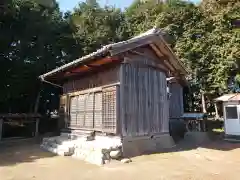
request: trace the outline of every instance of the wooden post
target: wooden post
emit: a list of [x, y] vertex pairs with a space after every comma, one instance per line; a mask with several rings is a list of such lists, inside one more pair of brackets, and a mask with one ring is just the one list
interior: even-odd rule
[[36, 138], [39, 134], [39, 123], [40, 119], [38, 118], [36, 118], [36, 122], [35, 131], [35, 136]]
[[204, 119], [203, 123], [204, 121], [203, 126], [203, 131], [206, 132], [207, 131], [206, 126], [206, 119]]
[[208, 112], [206, 110], [206, 105], [205, 100], [204, 93], [201, 93], [202, 107], [202, 112], [204, 113]]
[[2, 140], [2, 136], [3, 132], [2, 134], [3, 124], [3, 119], [0, 119], [0, 141]]
[[216, 101], [214, 104], [215, 112], [215, 118], [218, 119], [219, 119], [219, 115], [217, 105]]
[[201, 125], [201, 121], [199, 120], [197, 120], [198, 126], [198, 131], [201, 132], [202, 130]]
[[39, 104], [40, 100], [41, 91], [39, 91], [37, 95], [36, 100], [34, 106], [34, 111], [32, 112], [37, 113], [38, 113]]

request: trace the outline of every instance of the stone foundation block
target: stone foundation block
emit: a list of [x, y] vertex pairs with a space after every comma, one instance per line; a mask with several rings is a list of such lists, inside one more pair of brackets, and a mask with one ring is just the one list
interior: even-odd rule
[[[89, 137], [85, 136], [73, 136], [64, 134], [63, 136], [54, 137], [48, 138], [44, 138], [41, 147], [49, 151], [59, 155], [66, 156], [71, 156], [75, 158], [83, 160], [93, 164], [100, 165], [102, 165], [107, 162], [110, 162], [111, 160], [110, 152], [115, 151], [121, 149], [122, 143], [120, 137], [95, 136], [95, 138], [89, 139]], [[118, 156], [119, 152], [114, 155]]]
[[175, 144], [171, 136], [167, 133], [163, 134], [162, 134], [150, 136], [130, 137], [124, 137], [123, 140], [123, 148], [122, 146], [123, 153], [123, 157], [130, 157], [157, 152], [158, 152], [164, 149], [171, 148], [175, 146]]

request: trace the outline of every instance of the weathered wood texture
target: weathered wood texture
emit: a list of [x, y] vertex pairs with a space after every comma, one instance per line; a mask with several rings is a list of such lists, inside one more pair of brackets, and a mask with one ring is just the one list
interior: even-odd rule
[[169, 84], [170, 97], [169, 108], [169, 114], [170, 118], [178, 118], [182, 116], [184, 112], [183, 101], [183, 88], [180, 84], [176, 82], [173, 82]]
[[117, 86], [113, 86], [104, 88], [100, 91], [84, 94], [80, 94], [75, 96], [71, 96], [70, 101], [70, 112], [69, 127], [74, 128], [80, 129], [84, 129], [107, 132], [116, 133], [117, 123], [117, 90]]
[[2, 136], [3, 132], [2, 133], [3, 127], [2, 129], [3, 125], [3, 119], [0, 119], [0, 142], [2, 140]]
[[109, 132], [116, 132], [116, 126], [117, 122], [116, 118], [117, 114], [116, 110], [116, 94], [117, 88], [115, 84], [113, 87], [103, 87], [110, 84], [119, 83], [119, 66], [115, 66], [117, 67], [105, 69], [104, 71], [95, 72], [87, 75], [83, 77], [79, 77], [75, 79], [71, 79], [64, 84], [64, 94], [61, 98], [61, 102], [60, 105], [65, 113], [63, 116], [66, 126], [75, 129], [89, 129], [102, 131]]
[[109, 88], [103, 89], [102, 94], [102, 108], [103, 106], [102, 113], [102, 129], [103, 129], [108, 132], [112, 132], [116, 133], [117, 131], [117, 98], [118, 90], [117, 86], [114, 86]]
[[[146, 64], [155, 65], [154, 61], [150, 60], [143, 56], [135, 55], [124, 59], [127, 59], [127, 63], [126, 63], [121, 66], [120, 75], [120, 116], [122, 128], [122, 136], [138, 136], [156, 134], [170, 131], [169, 130], [169, 107], [167, 97], [167, 89], [166, 74], [160, 71], [146, 66], [144, 67], [140, 67], [135, 63], [131, 63], [137, 61]], [[128, 61], [129, 58], [132, 60]]]
[[156, 68], [156, 69], [160, 69], [162, 71], [168, 72], [169, 70], [166, 65], [165, 63], [166, 57], [162, 57], [162, 59], [159, 59], [159, 58], [153, 50], [147, 46], [145, 47], [138, 48], [136, 49], [129, 52], [131, 53], [128, 53], [127, 58], [130, 58], [133, 64], [134, 63], [146, 64]]
[[85, 76], [79, 77], [76, 79], [71, 79], [64, 83], [63, 86], [63, 93], [69, 93], [73, 92], [80, 91], [87, 89], [98, 87], [102, 86], [119, 82], [119, 66], [117, 66], [113, 68], [109, 68], [103, 71], [96, 72]]
[[[89, 129], [104, 130], [110, 132], [116, 132], [125, 136], [139, 136], [159, 134], [169, 132], [169, 101], [167, 97], [167, 82], [166, 80], [167, 68], [163, 62], [164, 59], [159, 59], [153, 51], [146, 47], [139, 48], [124, 54], [124, 59], [122, 64], [113, 68], [106, 69], [103, 71], [96, 72], [74, 80], [72, 79], [64, 84], [64, 94], [71, 94], [68, 98], [68, 102], [73, 101], [65, 106], [70, 107], [68, 114], [72, 116], [69, 121], [71, 127], [77, 127]], [[89, 92], [85, 94], [76, 94], [73, 92], [83, 92], [102, 86], [120, 82], [119, 90], [117, 86], [116, 91], [107, 91], [101, 90], [100, 94], [96, 94], [96, 92]], [[86, 99], [85, 95], [90, 103], [86, 106], [79, 108], [82, 102], [86, 104]], [[80, 115], [85, 117], [83, 121], [79, 116]], [[84, 96], [83, 101], [78, 99]], [[74, 103], [74, 98], [76, 98], [76, 103]], [[83, 108], [85, 112], [81, 112]], [[84, 124], [79, 124], [80, 121]]]
[[69, 117], [69, 95], [68, 97], [65, 93], [65, 95], [62, 95], [60, 98], [59, 116], [60, 116], [59, 120], [62, 124], [62, 128], [66, 128], [68, 127]]

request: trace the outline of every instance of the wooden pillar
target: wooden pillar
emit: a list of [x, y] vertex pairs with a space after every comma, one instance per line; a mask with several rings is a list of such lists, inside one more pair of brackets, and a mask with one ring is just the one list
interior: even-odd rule
[[216, 101], [214, 104], [215, 112], [215, 118], [218, 119], [219, 119], [219, 115], [217, 105]]
[[2, 136], [3, 132], [2, 133], [3, 125], [3, 119], [0, 119], [0, 142], [2, 140]]
[[198, 123], [198, 131], [201, 132], [202, 130], [201, 125], [201, 121], [199, 120], [195, 121]]
[[206, 119], [204, 117], [201, 122], [201, 127], [200, 131], [202, 132], [206, 132]]
[[57, 124], [61, 124], [61, 126], [58, 126], [61, 128], [58, 130], [62, 130], [62, 128], [68, 128], [69, 118], [69, 111], [70, 103], [70, 99], [68, 95], [62, 95], [60, 98], [59, 116], [59, 120], [58, 121], [62, 122]]
[[36, 119], [35, 132], [35, 136], [36, 138], [39, 134], [39, 123], [40, 119], [38, 118]]
[[206, 132], [207, 131], [206, 126], [206, 118], [204, 121], [203, 127], [203, 131]]
[[202, 111], [203, 113], [207, 113], [206, 108], [205, 97], [203, 91], [201, 94], [202, 107]]

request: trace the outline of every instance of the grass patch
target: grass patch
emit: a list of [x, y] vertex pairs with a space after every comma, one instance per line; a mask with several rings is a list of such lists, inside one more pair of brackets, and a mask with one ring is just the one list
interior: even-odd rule
[[212, 129], [212, 132], [219, 133], [223, 133], [224, 131], [224, 129], [222, 128], [216, 128]]

